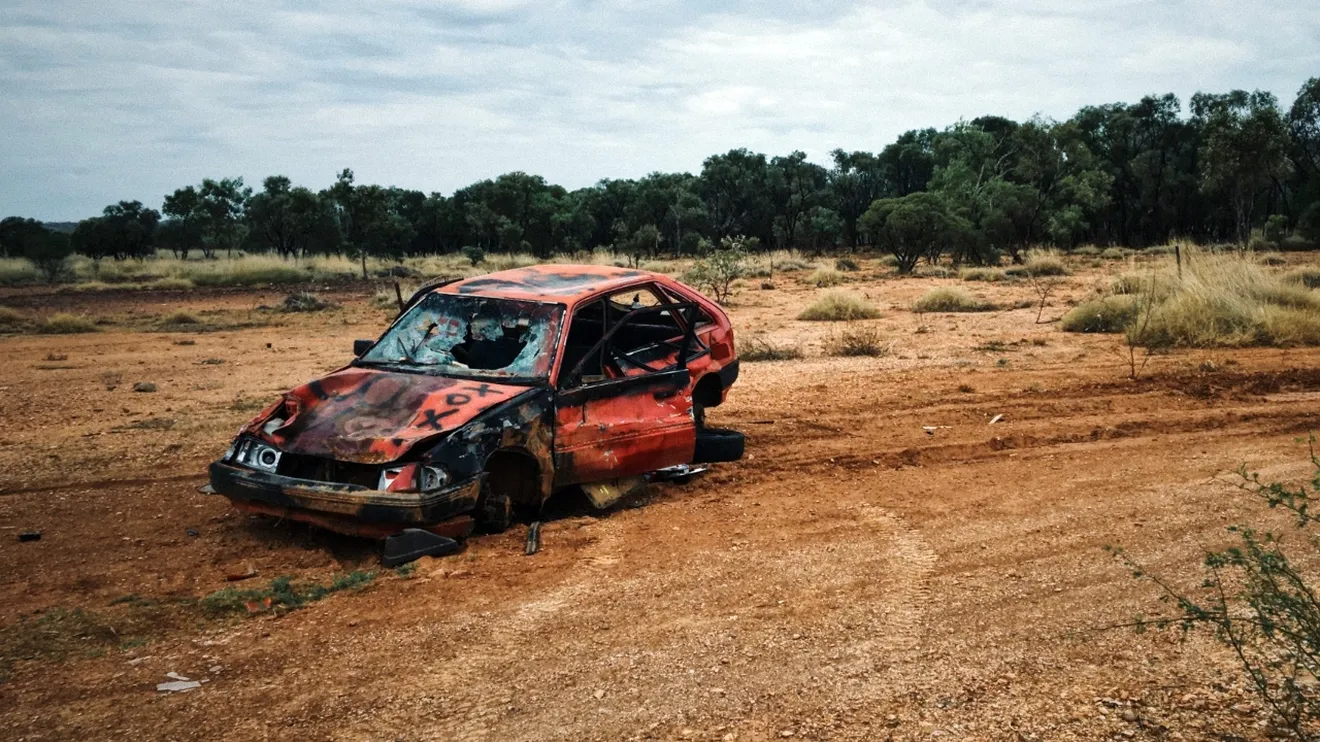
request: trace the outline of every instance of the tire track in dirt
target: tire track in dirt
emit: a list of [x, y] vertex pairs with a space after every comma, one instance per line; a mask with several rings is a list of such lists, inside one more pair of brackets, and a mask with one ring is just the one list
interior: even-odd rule
[[[824, 696], [821, 709], [884, 695], [883, 669], [919, 651], [930, 598], [927, 583], [937, 557], [920, 533], [883, 508], [863, 504], [842, 510], [806, 543], [787, 544], [772, 536], [732, 549], [698, 549], [656, 569], [625, 561], [624, 547], [645, 537], [630, 532], [644, 518], [600, 521], [601, 536], [564, 569], [565, 580], [533, 597], [424, 627], [423, 643], [446, 636], [470, 637], [440, 666], [401, 668], [409, 686], [368, 701], [396, 724], [402, 715], [422, 737], [469, 740], [616, 739], [663, 727], [739, 717], [813, 683]], [[348, 738], [372, 739], [384, 729], [368, 726], [345, 731]], [[781, 672], [760, 673], [765, 661], [773, 661]], [[637, 704], [639, 698], [666, 699], [665, 704]], [[561, 637], [555, 648], [546, 639]]]

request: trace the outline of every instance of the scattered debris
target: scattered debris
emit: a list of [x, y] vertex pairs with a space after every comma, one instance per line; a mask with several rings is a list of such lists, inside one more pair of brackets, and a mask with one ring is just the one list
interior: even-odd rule
[[409, 528], [404, 530], [399, 534], [387, 537], [381, 561], [382, 565], [387, 568], [396, 567], [425, 556], [441, 556], [456, 553], [462, 549], [462, 544], [454, 539], [438, 535], [426, 530]]
[[170, 681], [157, 684], [156, 690], [163, 693], [184, 692], [190, 691], [201, 687], [201, 682], [192, 680], [175, 672], [170, 672], [165, 675]]
[[142, 393], [153, 393], [157, 391], [157, 386], [151, 382], [137, 382], [132, 386], [132, 391]]
[[708, 471], [710, 467], [682, 464], [657, 470], [650, 475], [651, 481], [667, 481], [679, 484], [686, 484], [694, 477]]
[[186, 529], [186, 534], [191, 537], [196, 537], [200, 536], [200, 532], [196, 529], [188, 528], [190, 529]]
[[224, 359], [218, 358], [208, 358], [198, 362], [202, 365], [221, 365], [225, 363]]
[[997, 414], [990, 420], [989, 425], [993, 425], [999, 422], [1004, 418], [1004, 414]]
[[315, 295], [308, 292], [300, 292], [286, 296], [281, 305], [281, 310], [285, 312], [311, 312], [325, 310], [337, 306], [331, 302], [321, 299]]
[[27, 531], [19, 534], [17, 539], [21, 542], [31, 542], [40, 540], [42, 536], [42, 531]]
[[541, 544], [540, 533], [542, 525], [540, 521], [535, 521], [530, 525], [527, 536], [525, 546], [525, 555], [533, 555], [539, 551]]
[[212, 485], [208, 482], [197, 489], [199, 493], [208, 495], [216, 493]]

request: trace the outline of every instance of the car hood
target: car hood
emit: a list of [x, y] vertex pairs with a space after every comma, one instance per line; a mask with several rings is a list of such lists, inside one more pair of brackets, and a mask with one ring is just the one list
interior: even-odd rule
[[[287, 452], [366, 464], [386, 463], [400, 458], [420, 442], [435, 439], [466, 424], [477, 415], [524, 392], [527, 387], [469, 380], [350, 367], [291, 390], [273, 412], [256, 420], [250, 429]], [[284, 424], [265, 431], [267, 419], [283, 418]]]

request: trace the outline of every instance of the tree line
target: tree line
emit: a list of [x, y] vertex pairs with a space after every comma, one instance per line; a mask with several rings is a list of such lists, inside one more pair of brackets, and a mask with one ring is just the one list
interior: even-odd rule
[[924, 258], [976, 263], [1020, 257], [1027, 246], [1119, 245], [1138, 248], [1176, 238], [1245, 244], [1255, 234], [1271, 242], [1320, 243], [1320, 78], [1312, 78], [1287, 110], [1267, 91], [1193, 95], [1185, 116], [1177, 95], [1149, 96], [1134, 104], [1089, 105], [1064, 122], [1035, 117], [1022, 123], [989, 115], [944, 128], [909, 131], [878, 152], [834, 150], [828, 167], [808, 161], [803, 152], [771, 157], [741, 148], [706, 158], [699, 173], [653, 173], [642, 178], [609, 180], [571, 191], [530, 173], [514, 172], [470, 185], [449, 195], [358, 183], [346, 168], [328, 188], [315, 191], [276, 174], [255, 191], [240, 178], [206, 179], [165, 196], [159, 211], [136, 201], [118, 201], [65, 234], [19, 216], [0, 221], [0, 251], [48, 266], [55, 255], [74, 251], [92, 258], [142, 258], [164, 248], [181, 257], [267, 251], [289, 258], [310, 254], [344, 254], [360, 260], [434, 254], [464, 250], [528, 252], [541, 258], [603, 247], [639, 258], [700, 254], [730, 235], [746, 236], [763, 249], [792, 248], [817, 252], [873, 246], [896, 254], [902, 271]]

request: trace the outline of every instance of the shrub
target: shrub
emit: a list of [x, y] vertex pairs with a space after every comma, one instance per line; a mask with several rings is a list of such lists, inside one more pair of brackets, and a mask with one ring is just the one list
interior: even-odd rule
[[967, 268], [960, 271], [959, 276], [962, 280], [967, 281], [1000, 282], [1008, 279], [1008, 276], [1004, 270], [997, 268], [979, 267], [977, 268]]
[[1175, 275], [1168, 273], [1161, 273], [1149, 272], [1144, 274], [1140, 273], [1129, 273], [1121, 275], [1113, 281], [1110, 290], [1112, 294], [1129, 295], [1146, 294], [1158, 301], [1168, 297], [1177, 289], [1177, 279]]
[[1137, 297], [1130, 295], [1112, 295], [1086, 301], [1067, 312], [1061, 320], [1061, 328], [1068, 332], [1091, 333], [1119, 333], [1125, 331], [1138, 314]]
[[734, 281], [743, 276], [746, 271], [745, 261], [746, 257], [745, 238], [739, 237], [735, 238], [725, 237], [721, 246], [704, 259], [697, 261], [684, 277], [686, 281], [696, 288], [711, 294], [717, 302], [724, 303], [731, 295]]
[[90, 318], [69, 313], [58, 313], [53, 315], [40, 325], [40, 332], [48, 334], [67, 334], [87, 333], [99, 331], [96, 325]]
[[1071, 253], [1076, 256], [1093, 257], [1101, 255], [1101, 249], [1095, 246], [1088, 245], [1075, 248]]
[[16, 310], [9, 307], [0, 306], [0, 329], [15, 329], [21, 326], [25, 321], [23, 314]]
[[1141, 251], [1141, 255], [1154, 256], [1160, 256], [1173, 255], [1175, 251], [1174, 247], [1171, 245], [1161, 245], [1148, 247]]
[[1122, 248], [1116, 247], [1109, 247], [1100, 252], [1099, 257], [1108, 260], [1119, 260], [1123, 259], [1127, 256], [1128, 252]]
[[482, 248], [474, 246], [465, 246], [460, 251], [464, 258], [468, 260], [471, 266], [475, 267], [481, 263], [486, 259], [485, 251]]
[[794, 344], [788, 344], [782, 345], [774, 343], [764, 336], [756, 335], [741, 343], [738, 352], [738, 359], [749, 362], [795, 360], [802, 358], [804, 353], [800, 345]]
[[1282, 266], [1287, 264], [1287, 260], [1284, 256], [1277, 252], [1266, 252], [1258, 256], [1259, 261], [1264, 265], [1271, 266]]
[[821, 267], [812, 272], [806, 280], [810, 284], [820, 288], [827, 288], [836, 286], [840, 284], [844, 281], [844, 275], [839, 271], [835, 269], [826, 267]]
[[892, 343], [885, 343], [879, 328], [873, 325], [849, 323], [846, 327], [827, 336], [824, 341], [824, 349], [827, 354], [832, 356], [855, 357], [860, 356], [875, 357], [888, 356], [892, 349]]
[[169, 326], [194, 326], [202, 324], [202, 320], [194, 314], [182, 310], [178, 310], [168, 315], [161, 320], [161, 324]]
[[798, 320], [815, 321], [846, 321], [878, 318], [881, 314], [876, 307], [864, 298], [855, 294], [839, 291], [826, 291], [798, 315]]
[[879, 262], [882, 267], [889, 268], [897, 268], [899, 264], [898, 258], [891, 254], [887, 254], [879, 257]]
[[994, 304], [957, 287], [937, 287], [923, 294], [915, 303], [913, 309], [917, 312], [975, 312], [990, 311], [997, 308]]
[[[1320, 718], [1320, 659], [1314, 648], [1320, 645], [1320, 601], [1314, 580], [1314, 563], [1319, 543], [1308, 529], [1317, 523], [1314, 495], [1320, 495], [1320, 464], [1313, 435], [1310, 444], [1310, 485], [1263, 481], [1260, 475], [1239, 467], [1237, 487], [1250, 499], [1284, 515], [1300, 538], [1290, 541], [1291, 556], [1284, 548], [1285, 539], [1272, 522], [1265, 531], [1245, 522], [1227, 528], [1235, 543], [1223, 550], [1204, 553], [1202, 560], [1204, 574], [1193, 590], [1182, 589], [1172, 580], [1154, 575], [1120, 548], [1107, 547], [1137, 579], [1149, 581], [1158, 589], [1163, 607], [1152, 617], [1139, 617], [1136, 630], [1176, 628], [1183, 634], [1200, 629], [1233, 651], [1248, 684], [1261, 699], [1276, 729], [1267, 736], [1302, 740], [1315, 739], [1315, 721]], [[1301, 559], [1295, 560], [1299, 549], [1305, 552]]]
[[835, 262], [835, 270], [843, 272], [856, 272], [859, 268], [858, 264], [851, 257], [840, 257]]
[[1071, 273], [1063, 259], [1057, 252], [1033, 250], [1028, 252], [1026, 260], [1023, 266], [1028, 276], [1042, 277], [1049, 276], [1065, 276]]
[[28, 260], [21, 258], [2, 258], [0, 262], [0, 285], [12, 286], [36, 283], [40, 280], [40, 276], [35, 266]]

